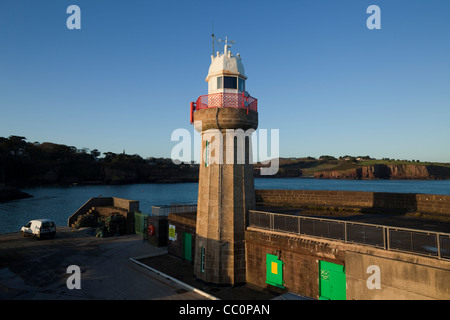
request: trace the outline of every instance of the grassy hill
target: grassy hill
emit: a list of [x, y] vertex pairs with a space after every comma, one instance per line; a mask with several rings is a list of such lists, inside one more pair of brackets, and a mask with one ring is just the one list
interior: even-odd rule
[[[357, 178], [367, 172], [375, 172], [375, 176], [372, 178], [377, 178], [376, 172], [383, 172], [384, 175], [391, 175], [391, 177], [383, 176], [379, 178], [395, 178], [395, 174], [405, 179], [418, 179], [422, 178], [427, 179], [450, 179], [450, 163], [441, 163], [421, 162], [404, 160], [368, 159], [363, 159], [359, 160], [353, 159], [316, 159], [310, 157], [306, 158], [280, 158], [279, 163], [279, 171], [276, 177], [302, 177], [331, 178]], [[261, 164], [255, 165], [257, 173]]]

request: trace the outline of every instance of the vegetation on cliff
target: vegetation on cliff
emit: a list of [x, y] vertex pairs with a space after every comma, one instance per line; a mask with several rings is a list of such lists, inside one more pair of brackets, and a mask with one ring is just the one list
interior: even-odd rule
[[198, 180], [198, 166], [184, 165], [175, 165], [171, 159], [157, 158], [144, 159], [138, 155], [128, 155], [124, 153], [118, 154], [110, 152], [105, 152], [104, 157], [100, 157], [101, 153], [97, 150], [79, 149], [75, 147], [46, 142], [42, 143], [35, 142], [33, 143], [27, 142], [25, 137], [13, 136], [7, 138], [0, 137], [0, 183], [13, 186], [87, 184], [113, 184], [159, 182], [182, 182]]
[[[337, 158], [328, 155], [317, 158], [310, 157], [302, 158], [280, 158], [279, 165], [280, 169], [275, 177], [310, 177], [320, 179], [419, 179], [423, 180], [432, 179], [450, 179], [450, 163], [437, 163], [421, 162], [418, 160], [373, 159], [368, 156], [363, 156], [353, 157], [348, 155]], [[260, 165], [256, 165], [255, 170], [258, 175]]]
[[[34, 142], [27, 142], [25, 137], [11, 136], [7, 138], [0, 137], [0, 184], [3, 188], [4, 198], [25, 196], [5, 187], [10, 186], [20, 187], [38, 185], [102, 184], [151, 183], [186, 182], [197, 182], [199, 166], [194, 164], [185, 164], [177, 165], [169, 158], [150, 158], [144, 159], [138, 155], [118, 154], [110, 152], [104, 152], [102, 158], [100, 150], [77, 149], [76, 147], [46, 142], [42, 143]], [[427, 163], [416, 160], [411, 161], [386, 159], [376, 160], [368, 156], [353, 157], [348, 155], [337, 158], [327, 155], [316, 158], [311, 157], [301, 158], [279, 158], [279, 172], [274, 176], [264, 177], [304, 177], [350, 179], [450, 179], [450, 164]], [[255, 169], [255, 176], [259, 176], [261, 164], [256, 164]]]

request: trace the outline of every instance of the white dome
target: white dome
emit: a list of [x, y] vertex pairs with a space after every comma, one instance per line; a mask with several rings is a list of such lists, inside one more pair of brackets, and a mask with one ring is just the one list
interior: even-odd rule
[[207, 77], [206, 78], [207, 82], [211, 77], [221, 75], [234, 75], [242, 77], [244, 79], [248, 79], [245, 75], [244, 67], [241, 61], [241, 57], [239, 55], [235, 56], [233, 55], [226, 45], [225, 46], [224, 53], [216, 56], [211, 56], [211, 60], [212, 60]]

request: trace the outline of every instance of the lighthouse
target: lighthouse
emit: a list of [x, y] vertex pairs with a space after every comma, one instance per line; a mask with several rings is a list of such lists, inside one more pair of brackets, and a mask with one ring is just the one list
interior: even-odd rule
[[222, 54], [218, 52], [211, 56], [211, 62], [206, 79], [208, 86], [208, 94], [200, 96], [196, 101], [191, 103], [191, 114], [190, 121], [201, 135], [201, 157], [199, 173], [194, 269], [196, 278], [210, 283], [232, 285], [244, 283], [246, 279], [245, 248], [245, 229], [248, 219], [249, 210], [255, 209], [255, 198], [251, 138], [251, 132], [257, 129], [258, 123], [257, 100], [246, 91], [246, 77], [240, 54], [232, 54], [230, 43], [226, 40]]

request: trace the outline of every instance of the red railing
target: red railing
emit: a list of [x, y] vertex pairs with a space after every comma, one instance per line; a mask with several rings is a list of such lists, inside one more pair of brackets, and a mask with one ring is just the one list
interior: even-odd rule
[[247, 98], [244, 94], [232, 93], [218, 93], [214, 94], [203, 95], [198, 98], [195, 104], [195, 110], [205, 109], [210, 108], [239, 108], [243, 109], [250, 110], [257, 112], [257, 99], [248, 95]]

